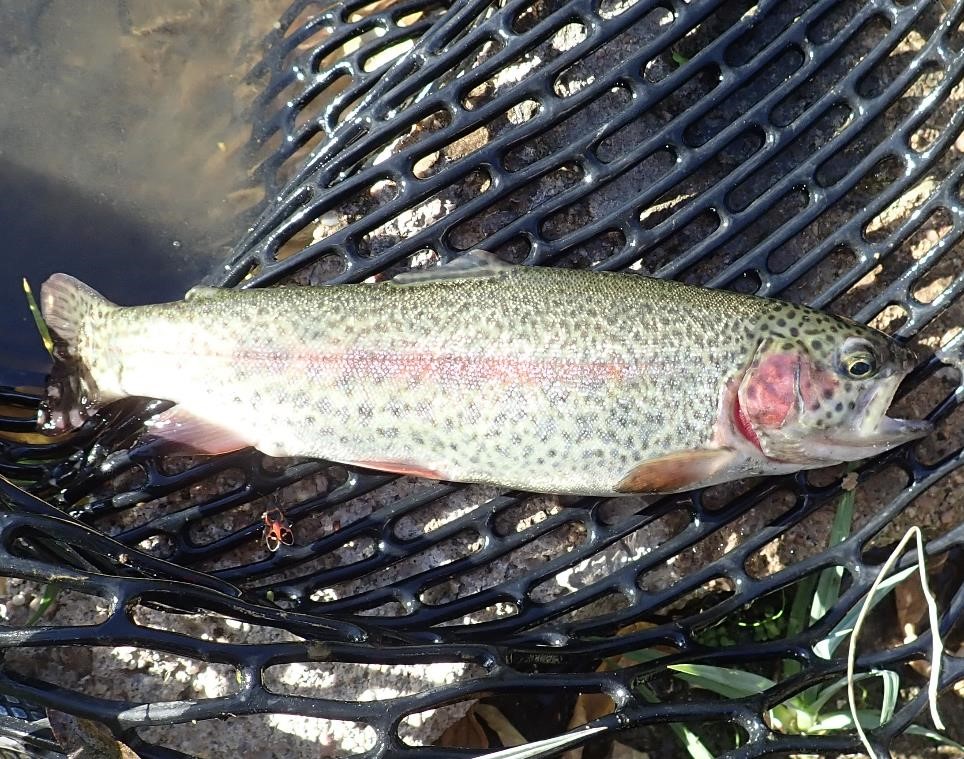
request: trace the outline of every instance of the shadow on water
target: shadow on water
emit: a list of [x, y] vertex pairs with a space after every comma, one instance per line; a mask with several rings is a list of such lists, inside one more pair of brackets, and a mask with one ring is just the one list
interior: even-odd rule
[[250, 213], [258, 198], [245, 148], [251, 130], [247, 111], [260, 87], [244, 77], [261, 55], [260, 43], [291, 0], [136, 0], [0, 0], [0, 227], [0, 384], [42, 384], [48, 361], [27, 308], [20, 282], [26, 275], [36, 292], [44, 278], [57, 271], [69, 272], [123, 305], [176, 299], [226, 257], [229, 248], [250, 221]]
[[21, 287], [22, 277], [26, 277], [37, 296], [40, 285], [51, 273], [62, 271], [79, 277], [112, 300], [126, 304], [155, 302], [179, 298], [206, 273], [209, 258], [191, 255], [183, 243], [176, 247], [169, 233], [120, 209], [108, 197], [93, 197], [69, 185], [0, 159], [0, 272], [0, 384], [41, 384], [50, 361], [37, 334]]

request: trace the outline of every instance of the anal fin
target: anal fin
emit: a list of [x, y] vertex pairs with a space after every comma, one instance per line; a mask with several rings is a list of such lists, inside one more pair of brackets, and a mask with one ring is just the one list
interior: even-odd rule
[[352, 465], [397, 474], [413, 476], [436, 480], [443, 480], [447, 479], [441, 472], [414, 463], [398, 460], [359, 460], [350, 462], [342, 462]]
[[620, 493], [667, 493], [680, 492], [698, 487], [724, 468], [732, 461], [735, 451], [729, 447], [720, 449], [683, 451], [642, 462], [627, 473], [616, 486], [615, 490]]
[[245, 440], [236, 433], [197, 416], [180, 407], [176, 406], [149, 420], [146, 425], [149, 431], [156, 436], [183, 446], [197, 453], [214, 455], [233, 451], [252, 446], [250, 441]]

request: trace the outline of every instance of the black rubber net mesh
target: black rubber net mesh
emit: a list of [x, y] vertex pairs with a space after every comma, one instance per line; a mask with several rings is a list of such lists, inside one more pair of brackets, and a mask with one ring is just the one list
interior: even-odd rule
[[[962, 178], [964, 4], [947, 2], [745, 2], [608, 0], [408, 2], [294, 3], [268, 41], [263, 63], [252, 75], [265, 89], [253, 112], [256, 175], [266, 190], [262, 213], [208, 284], [253, 287], [281, 282], [351, 282], [448, 260], [477, 245], [522, 263], [628, 270], [805, 302], [874, 324], [917, 347], [923, 361], [900, 390], [897, 409], [932, 419], [937, 431], [925, 440], [848, 468], [760, 480], [656, 499], [564, 499], [403, 478], [314, 461], [272, 460], [252, 451], [194, 459], [141, 436], [143, 421], [164, 403], [119, 402], [63, 442], [3, 442], [2, 560], [5, 574], [101, 601], [88, 620], [0, 628], [4, 697], [102, 720], [145, 756], [180, 756], [154, 727], [270, 712], [343, 721], [367, 732], [366, 755], [461, 755], [457, 749], [414, 747], [403, 729], [415, 714], [492, 697], [538, 705], [604, 693], [614, 709], [591, 724], [610, 728], [596, 746], [657, 723], [738, 725], [742, 740], [716, 748], [727, 756], [852, 751], [861, 746], [854, 733], [796, 734], [775, 728], [766, 711], [812, 685], [834, 682], [846, 671], [843, 647], [827, 660], [812, 649], [864, 597], [891, 548], [911, 523], [924, 527], [945, 642], [939, 686], [948, 693], [964, 672], [954, 643], [964, 597], [956, 570], [964, 537], [958, 497], [964, 438], [960, 415]], [[43, 678], [22, 662], [67, 647], [128, 646], [225, 666], [237, 686], [211, 698], [169, 697], [162, 687], [125, 701], [90, 694], [67, 678]], [[376, 700], [303, 691], [272, 679], [272, 668], [293, 662], [328, 669], [449, 663], [462, 674]], [[732, 640], [712, 633], [736, 618], [754, 620], [767, 603], [784, 609], [797, 588], [835, 566], [843, 571], [840, 599], [806, 629]], [[797, 665], [771, 689], [736, 700], [681, 686], [667, 667], [681, 662], [775, 669], [791, 659]], [[931, 634], [883, 647], [869, 633], [856, 667], [901, 671], [930, 654]], [[870, 733], [879, 754], [888, 751], [911, 722], [927, 717], [922, 687], [901, 698], [891, 721]], [[262, 511], [283, 507], [295, 543], [271, 554], [262, 542]], [[8, 389], [3, 429], [29, 433], [37, 397]], [[832, 510], [853, 489], [857, 517], [848, 538], [828, 547]], [[287, 637], [257, 644], [223, 633], [225, 617]], [[203, 636], [177, 628], [182, 615], [199, 615], [222, 632]], [[628, 656], [655, 649], [660, 659]]]

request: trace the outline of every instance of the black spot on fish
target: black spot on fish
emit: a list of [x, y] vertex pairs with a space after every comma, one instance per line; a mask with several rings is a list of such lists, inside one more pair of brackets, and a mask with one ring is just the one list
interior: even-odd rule
[[823, 346], [823, 345], [822, 341], [818, 340], [814, 340], [812, 344], [813, 349], [816, 350], [822, 350]]
[[835, 406], [835, 411], [839, 413], [843, 411], [844, 407], [844, 406], [842, 402], [838, 402]]
[[796, 327], [791, 327], [789, 331], [791, 336], [794, 337], [798, 337], [799, 335], [799, 329]]

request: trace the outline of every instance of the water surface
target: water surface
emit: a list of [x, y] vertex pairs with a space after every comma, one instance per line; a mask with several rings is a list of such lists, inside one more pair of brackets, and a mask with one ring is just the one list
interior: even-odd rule
[[244, 76], [260, 55], [260, 42], [288, 4], [288, 0], [251, 3], [238, 0], [0, 0], [0, 171], [0, 384], [40, 384], [49, 364], [22, 295], [21, 280], [26, 275], [35, 289], [53, 272], [65, 271], [87, 282], [113, 300], [129, 305], [178, 298], [223, 258], [248, 223], [255, 198], [244, 149], [249, 131], [249, 104], [257, 90]]

